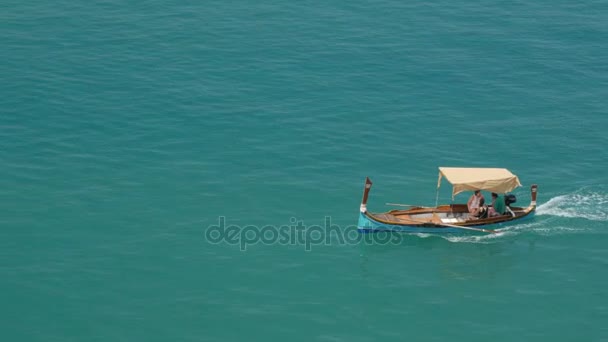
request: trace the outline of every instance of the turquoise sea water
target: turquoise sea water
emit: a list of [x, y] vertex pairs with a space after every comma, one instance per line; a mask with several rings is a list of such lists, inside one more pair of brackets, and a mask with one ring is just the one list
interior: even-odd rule
[[[434, 2], [374, 1], [152, 1], [26, 2], [9, 0], [0, 5], [0, 206], [0, 338], [4, 341], [417, 341], [608, 341], [608, 296], [608, 160], [605, 149], [608, 144], [608, 7], [605, 1], [438, 1]], [[356, 224], [365, 175], [374, 181], [369, 203], [370, 211], [387, 211], [386, 202], [434, 204], [438, 166], [507, 167], [519, 176], [524, 186], [515, 192], [523, 206], [529, 201], [529, 184], [539, 183], [539, 210], [535, 219], [506, 228], [499, 236], [400, 235], [398, 243], [360, 242], [319, 244], [257, 243], [242, 251], [238, 244], [211, 244], [205, 233], [224, 216], [228, 225], [323, 225], [327, 216], [343, 233]], [[450, 202], [449, 187], [444, 183], [439, 200]]]

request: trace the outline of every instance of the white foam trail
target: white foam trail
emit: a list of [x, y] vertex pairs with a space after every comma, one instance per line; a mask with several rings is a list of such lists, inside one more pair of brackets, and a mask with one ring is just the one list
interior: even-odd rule
[[594, 221], [608, 221], [608, 195], [600, 193], [573, 193], [552, 198], [547, 202], [537, 207], [536, 215], [547, 215], [571, 218], [581, 218]]
[[550, 227], [537, 227], [530, 230], [540, 235], [550, 235], [561, 234], [578, 233], [582, 232], [589, 231], [591, 230], [587, 228], [576, 228], [561, 226], [554, 226]]
[[513, 224], [496, 229], [494, 229], [500, 233], [495, 234], [479, 235], [447, 236], [441, 236], [445, 239], [454, 243], [475, 243], [486, 244], [499, 243], [505, 239], [513, 237], [522, 234], [531, 233], [545, 236], [550, 235], [579, 233], [590, 230], [587, 228], [575, 228], [563, 226], [552, 226], [547, 219], [517, 224]]
[[415, 235], [421, 238], [426, 238], [431, 237], [434, 235], [427, 233], [416, 233], [413, 235]]
[[501, 233], [482, 235], [458, 236], [445, 236], [444, 238], [449, 241], [455, 243], [475, 243], [488, 244], [497, 242], [496, 239], [504, 238], [505, 236], [510, 235], [517, 234], [513, 232], [503, 231], [499, 232]]

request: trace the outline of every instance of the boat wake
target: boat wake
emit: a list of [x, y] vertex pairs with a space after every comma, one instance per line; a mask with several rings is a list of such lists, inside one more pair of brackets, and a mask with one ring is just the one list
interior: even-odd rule
[[552, 236], [556, 235], [578, 233], [592, 230], [589, 228], [576, 228], [565, 226], [552, 226], [549, 221], [543, 221], [533, 222], [522, 224], [518, 224], [507, 227], [497, 229], [498, 233], [494, 234], [480, 235], [448, 236], [442, 236], [444, 239], [454, 243], [473, 243], [488, 244], [499, 243], [521, 234], [527, 234], [531, 233], [540, 236]]
[[581, 218], [593, 221], [608, 221], [608, 194], [593, 192], [588, 192], [584, 191], [571, 194], [563, 195], [551, 198], [551, 199], [537, 208], [536, 215], [546, 215], [571, 218]]
[[459, 243], [474, 243], [489, 244], [498, 242], [499, 240], [512, 235], [516, 235], [517, 233], [513, 231], [500, 231], [499, 233], [493, 234], [482, 235], [462, 236], [445, 236], [444, 238], [450, 242]]

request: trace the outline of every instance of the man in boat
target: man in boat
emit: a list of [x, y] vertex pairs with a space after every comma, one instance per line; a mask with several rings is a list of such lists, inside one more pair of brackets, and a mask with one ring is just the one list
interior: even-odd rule
[[467, 203], [467, 206], [470, 214], [475, 217], [478, 216], [480, 205], [480, 200], [484, 198], [480, 191], [481, 190], [476, 190], [472, 196], [470, 198]]
[[492, 217], [500, 216], [504, 215], [506, 208], [504, 197], [499, 197], [497, 193], [493, 193], [491, 194], [492, 198], [492, 205], [490, 209], [489, 216]]

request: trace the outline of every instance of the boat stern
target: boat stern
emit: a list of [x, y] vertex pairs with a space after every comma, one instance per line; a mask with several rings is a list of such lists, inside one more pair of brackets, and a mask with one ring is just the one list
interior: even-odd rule
[[531, 187], [531, 201], [530, 206], [534, 208], [532, 209], [535, 209], [537, 205], [536, 198], [537, 200], [537, 188], [538, 188], [537, 184], [532, 184]]

